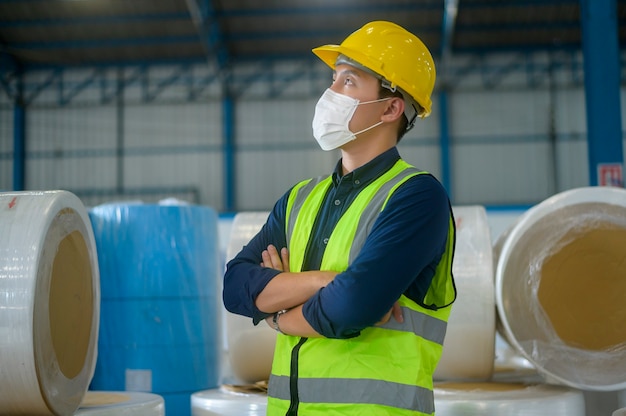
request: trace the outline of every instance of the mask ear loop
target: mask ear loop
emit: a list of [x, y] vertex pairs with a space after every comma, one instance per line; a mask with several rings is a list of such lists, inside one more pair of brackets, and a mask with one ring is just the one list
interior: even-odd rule
[[[389, 100], [395, 97], [385, 97], [375, 100], [367, 101], [363, 102], [359, 102], [357, 105], [367, 104], [381, 102]], [[379, 122], [358, 132], [354, 133], [351, 133], [355, 136], [358, 136], [357, 135], [368, 131], [384, 123], [382, 122], [384, 121], [379, 121]]]
[[351, 133], [355, 136], [356, 136], [363, 133], [368, 131], [384, 123], [382, 122], [384, 121], [380, 121], [371, 126], [361, 130], [361, 131], [355, 133]]
[[379, 99], [367, 101], [361, 102], [359, 101], [357, 105], [367, 104], [381, 102], [389, 100], [394, 97], [385, 97]]

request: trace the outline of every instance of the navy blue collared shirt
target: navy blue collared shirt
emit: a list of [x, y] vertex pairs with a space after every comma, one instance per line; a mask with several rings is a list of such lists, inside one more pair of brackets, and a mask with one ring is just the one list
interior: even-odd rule
[[[375, 324], [390, 310], [394, 303], [403, 294], [419, 303], [424, 299], [438, 263], [446, 248], [450, 215], [450, 205], [446, 191], [432, 175], [424, 174], [411, 177], [395, 191], [375, 222], [360, 253], [348, 269], [337, 275], [331, 283], [320, 290], [303, 305], [303, 314], [308, 323], [321, 335], [331, 338], [350, 338], [358, 335], [362, 329]], [[255, 324], [270, 315], [255, 308], [255, 299], [268, 283], [279, 271], [260, 266], [262, 252], [270, 243], [279, 248], [286, 247], [285, 221], [288, 192], [278, 200], [261, 230], [228, 265], [224, 278], [223, 300], [226, 307], [231, 312], [252, 317]], [[303, 270], [318, 270], [330, 235], [342, 215], [362, 189], [393, 166], [400, 157], [395, 146], [363, 166], [343, 176], [340, 159], [333, 174], [333, 182], [320, 209], [304, 258]]]

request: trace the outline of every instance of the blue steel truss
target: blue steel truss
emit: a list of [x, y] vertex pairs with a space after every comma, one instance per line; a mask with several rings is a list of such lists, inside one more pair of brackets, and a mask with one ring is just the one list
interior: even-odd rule
[[[118, 65], [104, 65], [80, 68], [80, 80], [75, 73], [77, 68], [54, 67], [33, 69], [27, 72], [8, 59], [0, 59], [0, 90], [12, 101], [18, 99], [19, 91], [23, 92], [22, 101], [27, 106], [34, 104], [43, 92], [54, 92], [58, 107], [70, 105], [74, 99], [87, 90], [96, 90], [102, 104], [114, 102], [121, 91], [118, 87], [120, 68], [125, 88], [139, 88], [142, 102], [148, 103], [158, 101], [170, 87], [183, 88], [186, 92], [184, 100], [191, 102], [206, 98], [208, 86], [219, 86], [220, 93], [213, 96], [218, 99], [227, 94], [234, 98], [248, 94], [254, 85], [254, 95], [269, 99], [289, 96], [289, 84], [304, 81], [312, 84], [330, 82], [328, 69], [311, 58], [290, 61], [293, 65], [285, 66], [283, 61], [269, 58], [255, 62], [248, 62], [248, 71], [238, 72], [234, 66], [215, 67], [203, 62], [190, 62], [162, 64], [147, 63]], [[558, 72], [565, 74], [559, 81], [566, 86], [582, 86], [584, 82], [584, 65], [581, 52], [573, 51], [547, 52], [547, 60], [545, 54], [534, 52], [511, 53], [505, 56], [506, 60], [492, 61], [487, 54], [468, 54], [462, 63], [450, 64], [440, 70], [439, 77], [446, 80], [445, 87], [448, 91], [463, 87], [464, 80], [472, 76], [480, 76], [481, 88], [496, 89], [511, 75], [523, 75], [526, 81], [522, 87], [535, 88], [548, 85], [549, 75]], [[626, 79], [626, 54], [620, 57], [622, 84]], [[317, 97], [321, 91], [317, 88], [310, 88], [310, 97]], [[154, 70], [167, 67], [167, 73]], [[37, 77], [27, 76], [36, 73]]]

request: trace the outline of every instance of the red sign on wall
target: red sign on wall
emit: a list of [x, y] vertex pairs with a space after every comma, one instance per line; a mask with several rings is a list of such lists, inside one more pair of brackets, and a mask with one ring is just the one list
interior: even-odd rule
[[598, 185], [603, 186], [611, 186], [622, 187], [624, 186], [623, 173], [623, 165], [618, 163], [608, 163], [604, 164], [597, 164], [598, 174]]

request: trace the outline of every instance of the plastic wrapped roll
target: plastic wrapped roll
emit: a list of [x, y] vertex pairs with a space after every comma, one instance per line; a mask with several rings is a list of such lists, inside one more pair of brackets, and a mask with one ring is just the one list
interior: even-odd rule
[[626, 388], [626, 331], [622, 328], [626, 318], [626, 304], [622, 296], [626, 291], [626, 265], [624, 261], [626, 242], [626, 190], [612, 187], [589, 187], [575, 189], [558, 194], [527, 210], [506, 234], [498, 252], [496, 272], [496, 303], [504, 338], [521, 354], [532, 363], [543, 376], [551, 382], [587, 390], [612, 391]]
[[63, 191], [0, 193], [0, 414], [15, 415], [51, 414], [64, 415], [71, 414], [78, 408], [92, 377], [96, 360], [98, 333], [100, 293], [98, 263], [94, 238], [86, 209], [76, 195]]
[[434, 393], [436, 416], [542, 416], [546, 415], [555, 416], [585, 416], [586, 409], [583, 392], [565, 387], [540, 384], [536, 385], [529, 385], [514, 383], [444, 383], [435, 383]]
[[616, 410], [612, 413], [612, 416], [626, 416], [626, 407], [624, 408], [623, 408]]
[[[457, 241], [454, 266], [453, 271], [459, 294], [449, 319], [442, 357], [435, 373], [435, 379], [471, 379], [485, 380], [491, 378], [494, 363], [495, 327], [494, 281], [491, 236], [484, 206], [468, 206], [466, 207], [453, 207], [457, 228]], [[249, 383], [269, 378], [275, 341], [275, 332], [266, 325], [251, 326], [251, 319], [228, 313], [227, 318], [227, 333], [230, 362], [233, 372], [239, 380]], [[231, 231], [231, 238], [227, 252], [228, 259], [234, 257], [241, 249], [261, 228], [268, 216], [268, 212], [238, 213], [234, 219]]]
[[88, 391], [79, 409], [74, 415], [79, 416], [165, 416], [164, 399], [160, 396], [152, 393], [134, 392]]
[[90, 212], [97, 244], [102, 284], [102, 306], [99, 354], [91, 389], [102, 391], [135, 391], [152, 392], [164, 397], [167, 413], [179, 416], [190, 415], [189, 397], [193, 392], [219, 386], [221, 335], [218, 303], [217, 214], [209, 207], [186, 205], [112, 204], [93, 208]]
[[203, 391], [194, 393], [191, 398], [192, 416], [263, 416], [266, 414], [267, 402], [267, 393], [253, 393], [237, 392], [223, 386], [218, 389]]
[[[237, 378], [236, 382], [247, 383], [252, 383], [269, 379], [273, 357], [276, 335], [275, 331], [263, 322], [254, 327], [250, 318], [226, 312], [226, 331], [229, 361], [233, 374]], [[269, 212], [241, 212], [234, 217], [231, 231], [231, 235], [226, 254], [228, 263], [260, 230], [267, 219]]]
[[445, 339], [442, 356], [434, 375], [435, 380], [488, 380], [492, 376], [495, 356], [495, 319], [494, 280], [491, 235], [484, 206], [467, 206], [465, 207], [453, 207], [457, 234], [453, 270], [458, 296], [452, 308]]

